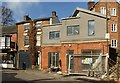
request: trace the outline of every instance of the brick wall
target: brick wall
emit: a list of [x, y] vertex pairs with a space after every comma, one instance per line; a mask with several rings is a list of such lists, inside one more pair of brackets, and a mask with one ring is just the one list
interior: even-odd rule
[[[118, 4], [117, 2], [109, 2], [107, 3], [107, 7], [108, 9], [107, 9], [107, 13], [110, 16], [110, 20], [108, 21], [108, 31], [110, 33], [110, 41], [111, 39], [117, 39], [118, 40], [118, 33], [119, 33], [119, 24], [120, 22], [118, 18], [119, 18], [119, 11], [120, 11], [120, 9], [118, 7], [120, 4]], [[95, 12], [97, 12], [100, 13], [100, 7], [106, 7], [106, 2], [99, 2], [95, 5], [95, 8], [94, 8]], [[117, 32], [111, 32], [111, 26], [114, 23], [117, 24], [117, 29], [118, 31]], [[116, 10], [116, 16], [112, 16], [110, 15], [110, 8], [116, 8], [117, 10]], [[109, 42], [109, 45], [111, 42]], [[118, 41], [119, 42], [119, 41]]]
[[[86, 43], [82, 44], [84, 43], [79, 44], [81, 43], [75, 44], [76, 43], [70, 44], [62, 44], [62, 46], [50, 46], [42, 47], [42, 68], [44, 69], [48, 69], [48, 52], [60, 52], [60, 58], [62, 62], [62, 72], [67, 72], [67, 66], [66, 61], [67, 63], [66, 59], [67, 61], [66, 56], [66, 51], [69, 50], [74, 50], [74, 54], [79, 54], [80, 55], [82, 50], [84, 49], [89, 50], [95, 49], [93, 50], [97, 49], [101, 49], [102, 50], [104, 55], [107, 53], [106, 50], [107, 52], [106, 47], [106, 42], [99, 42], [97, 43]], [[80, 66], [81, 63], [77, 64]], [[77, 70], [76, 71], [77, 73]]]

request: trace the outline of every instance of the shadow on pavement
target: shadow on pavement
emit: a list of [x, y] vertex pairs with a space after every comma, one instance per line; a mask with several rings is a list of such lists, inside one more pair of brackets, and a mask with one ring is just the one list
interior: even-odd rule
[[18, 74], [16, 73], [6, 73], [2, 72], [2, 83], [30, 83], [28, 82], [14, 77]]

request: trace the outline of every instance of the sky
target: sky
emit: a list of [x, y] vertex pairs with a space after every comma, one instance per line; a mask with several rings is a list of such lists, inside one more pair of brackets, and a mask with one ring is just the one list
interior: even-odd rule
[[13, 11], [14, 17], [17, 22], [22, 21], [23, 21], [23, 19], [24, 15], [28, 15], [33, 19], [39, 18], [50, 17], [52, 16], [52, 11], [56, 11], [57, 15], [59, 18], [59, 19], [63, 18], [68, 17], [73, 13], [76, 7], [79, 7], [87, 9], [87, 2], [7, 2], [7, 4], [8, 8], [9, 8]]
[[[69, 17], [74, 11], [76, 7], [78, 7], [82, 8], [87, 9], [87, 2], [90, 0], [60, 0], [62, 1], [56, 0], [43, 0], [45, 1], [41, 0], [29, 0], [29, 2], [24, 0], [3, 0], [2, 4], [3, 2], [3, 4], [6, 3], [6, 6], [12, 10], [14, 15], [13, 14], [15, 21], [16, 19], [16, 23], [17, 22], [23, 21], [24, 17], [23, 19], [24, 15], [28, 15], [33, 19], [39, 18], [50, 17], [52, 15], [52, 11], [56, 11], [57, 15], [61, 21], [61, 18]], [[99, 0], [94, 0], [97, 1]]]

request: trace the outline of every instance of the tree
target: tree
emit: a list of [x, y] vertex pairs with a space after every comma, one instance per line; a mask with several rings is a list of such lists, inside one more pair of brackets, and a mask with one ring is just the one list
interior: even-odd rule
[[29, 33], [29, 43], [30, 47], [29, 45], [29, 50], [32, 61], [32, 68], [34, 68], [34, 66], [38, 65], [36, 63], [37, 59], [36, 61], [37, 54], [36, 45], [36, 27], [34, 25], [34, 21], [32, 21], [30, 22], [31, 26]]
[[1, 11], [2, 21], [2, 26], [6, 26], [15, 24], [15, 21], [13, 17], [13, 11], [5, 6], [6, 5], [2, 5], [1, 7]]

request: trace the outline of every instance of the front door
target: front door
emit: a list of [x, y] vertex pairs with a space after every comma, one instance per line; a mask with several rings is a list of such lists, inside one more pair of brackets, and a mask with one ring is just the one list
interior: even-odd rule
[[66, 58], [67, 70], [69, 74], [73, 68], [73, 60], [74, 50], [67, 50], [66, 52], [67, 56], [66, 54]]

